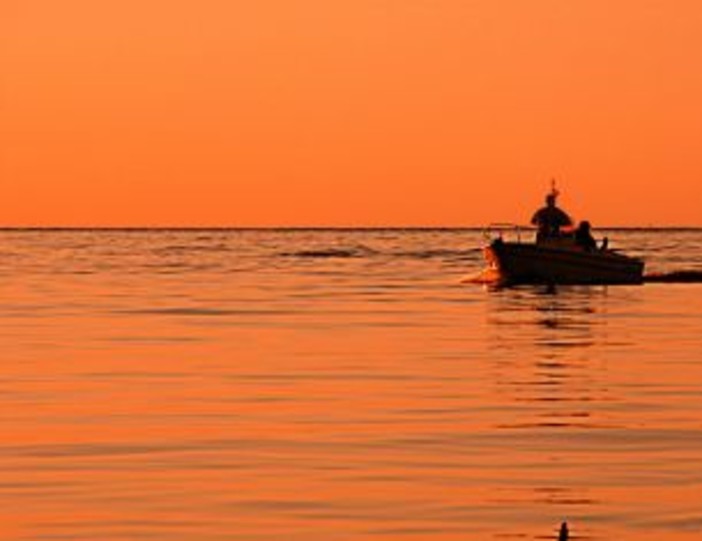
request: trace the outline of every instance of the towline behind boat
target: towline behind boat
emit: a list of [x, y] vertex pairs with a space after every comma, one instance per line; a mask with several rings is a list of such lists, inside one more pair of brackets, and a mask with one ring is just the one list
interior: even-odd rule
[[604, 246], [596, 249], [587, 249], [579, 245], [572, 236], [544, 239], [534, 242], [522, 242], [519, 234], [516, 241], [505, 241], [501, 233], [497, 238], [491, 240], [484, 248], [484, 256], [489, 267], [482, 274], [504, 285], [530, 284], [643, 284], [644, 262], [640, 259], [628, 256]]

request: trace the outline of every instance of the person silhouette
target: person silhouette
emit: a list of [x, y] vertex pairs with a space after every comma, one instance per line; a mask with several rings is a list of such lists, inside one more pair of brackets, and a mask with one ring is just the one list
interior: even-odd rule
[[549, 194], [545, 198], [546, 205], [535, 212], [531, 220], [531, 224], [537, 227], [537, 242], [545, 239], [558, 237], [562, 235], [562, 228], [569, 227], [573, 225], [571, 218], [568, 214], [556, 206], [557, 191], [554, 186]]
[[597, 249], [597, 244], [594, 238], [591, 233], [591, 224], [587, 221], [581, 221], [578, 226], [575, 232], [575, 240], [577, 245], [583, 248], [587, 251], [593, 251]]

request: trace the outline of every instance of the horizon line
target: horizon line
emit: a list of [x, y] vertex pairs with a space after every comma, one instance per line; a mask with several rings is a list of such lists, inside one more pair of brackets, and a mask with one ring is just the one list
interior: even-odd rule
[[[456, 226], [442, 225], [292, 225], [247, 226], [211, 225], [47, 225], [17, 226], [8, 225], [0, 226], [0, 232], [43, 231], [54, 232], [69, 231], [180, 231], [360, 231], [387, 230], [404, 231], [408, 230], [425, 231], [481, 231], [504, 228], [509, 226], [524, 230], [536, 230], [534, 226], [516, 224], [494, 223], [489, 225], [480, 226], [472, 225]], [[607, 225], [592, 228], [596, 230], [611, 230], [634, 231], [638, 230], [657, 231], [687, 231], [702, 230], [702, 225]]]

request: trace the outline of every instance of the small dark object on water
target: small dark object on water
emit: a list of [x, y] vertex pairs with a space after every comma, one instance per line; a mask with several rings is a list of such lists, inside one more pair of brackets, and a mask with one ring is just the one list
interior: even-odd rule
[[566, 522], [563, 522], [561, 526], [559, 534], [558, 541], [568, 541], [569, 537], [569, 533], [568, 526]]

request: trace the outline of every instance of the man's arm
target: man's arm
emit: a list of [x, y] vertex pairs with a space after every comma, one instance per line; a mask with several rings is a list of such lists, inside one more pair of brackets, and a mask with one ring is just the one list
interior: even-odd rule
[[559, 209], [559, 218], [560, 226], [573, 226], [573, 222], [569, 215], [563, 211]]
[[537, 226], [535, 225], [539, 225], [542, 221], [542, 210], [537, 210], [534, 214], [531, 219], [531, 224]]

